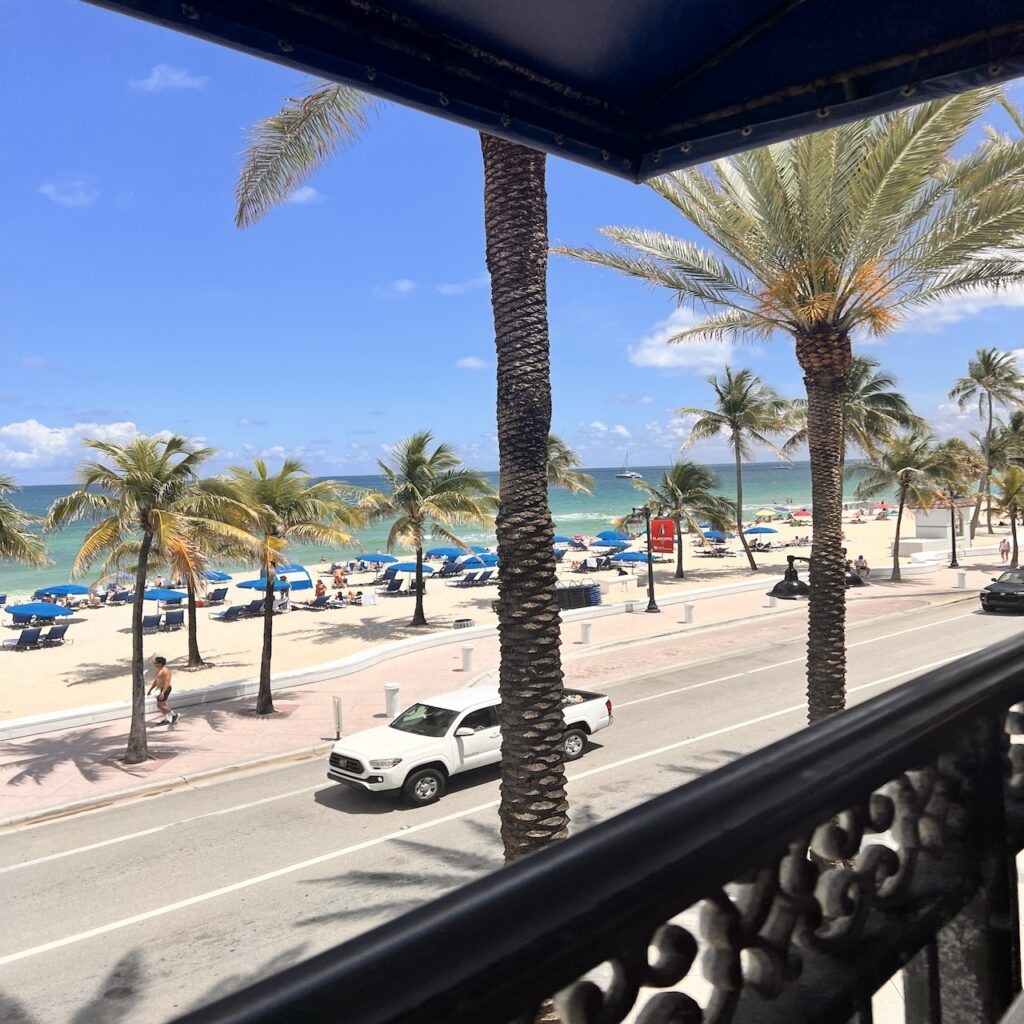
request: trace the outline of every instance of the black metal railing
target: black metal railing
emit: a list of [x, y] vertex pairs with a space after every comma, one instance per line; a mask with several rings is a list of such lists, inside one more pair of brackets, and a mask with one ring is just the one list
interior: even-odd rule
[[870, 1021], [871, 994], [902, 969], [909, 1024], [998, 1020], [1020, 987], [1014, 853], [1023, 846], [1024, 746], [1013, 742], [1024, 720], [1012, 707], [1024, 699], [1024, 638], [945, 666], [592, 828], [562, 843], [183, 1018], [189, 1024], [357, 1022], [361, 1024], [504, 1024], [535, 1019], [549, 996], [565, 1024], [616, 1024], [642, 1004], [638, 1022], [817, 1022]]

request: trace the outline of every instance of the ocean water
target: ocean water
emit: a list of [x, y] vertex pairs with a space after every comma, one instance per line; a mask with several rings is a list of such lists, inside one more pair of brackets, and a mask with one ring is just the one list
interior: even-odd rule
[[[589, 469], [595, 484], [593, 494], [576, 495], [557, 489], [550, 490], [550, 504], [557, 534], [592, 535], [607, 527], [611, 519], [629, 512], [632, 506], [642, 504], [643, 496], [628, 480], [616, 479], [617, 468]], [[767, 461], [745, 464], [743, 473], [744, 507], [750, 513], [765, 505], [792, 503], [796, 509], [811, 502], [810, 464]], [[89, 525], [76, 524], [46, 537], [51, 564], [40, 570], [0, 561], [0, 594], [23, 594], [45, 586], [69, 581], [72, 562]], [[44, 516], [52, 501], [72, 491], [71, 485], [28, 486], [12, 497], [17, 506], [32, 514]], [[287, 550], [292, 562], [315, 563], [323, 556], [332, 561], [352, 557], [359, 549], [337, 549], [294, 543]], [[362, 550], [369, 552], [384, 551], [389, 524], [377, 523], [356, 534]], [[719, 492], [728, 497], [735, 496], [733, 464], [710, 466], [720, 480]], [[493, 531], [467, 530], [461, 536], [467, 543], [491, 546], [495, 543]], [[383, 483], [379, 476], [351, 476], [344, 479], [358, 486], [377, 488]], [[667, 467], [635, 467], [647, 481], [656, 484]], [[227, 571], [241, 570], [241, 578], [253, 573], [243, 567], [223, 565]], [[494, 487], [498, 483], [496, 474], [488, 474]], [[847, 483], [849, 498], [854, 485]]]

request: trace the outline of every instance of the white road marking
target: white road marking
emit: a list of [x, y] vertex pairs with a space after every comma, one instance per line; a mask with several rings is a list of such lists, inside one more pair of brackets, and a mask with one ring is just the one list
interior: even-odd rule
[[658, 693], [645, 697], [623, 702], [618, 701], [614, 703], [615, 710], [668, 696], [699, 689], [714, 684], [742, 677], [748, 672], [740, 672], [710, 680]]
[[168, 822], [146, 829], [89, 844], [0, 868], [0, 875], [139, 838], [158, 833], [178, 825], [187, 824], [209, 818], [233, 813], [276, 801], [317, 791], [321, 789], [331, 788], [331, 782], [305, 787], [189, 817]]
[[[334, 860], [497, 807], [500, 801], [492, 800], [461, 811], [397, 830], [379, 837], [323, 854], [163, 906], [59, 939], [0, 957], [0, 967], [103, 935], [270, 881]], [[805, 709], [807, 704], [801, 703], [666, 745], [620, 760], [567, 776], [567, 781], [571, 783], [671, 751]], [[876, 686], [908, 674], [919, 672], [954, 659], [950, 659], [912, 668], [880, 680], [853, 688], [852, 692]]]

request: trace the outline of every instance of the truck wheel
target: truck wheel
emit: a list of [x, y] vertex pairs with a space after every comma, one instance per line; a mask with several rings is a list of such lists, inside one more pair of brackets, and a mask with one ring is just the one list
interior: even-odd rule
[[434, 769], [428, 768], [412, 772], [407, 778], [402, 788], [403, 794], [406, 800], [413, 805], [425, 805], [436, 801], [444, 794], [446, 783], [445, 777], [441, 772]]
[[583, 730], [577, 729], [571, 729], [566, 732], [563, 743], [564, 761], [573, 761], [582, 757], [586, 749], [588, 741], [587, 735]]

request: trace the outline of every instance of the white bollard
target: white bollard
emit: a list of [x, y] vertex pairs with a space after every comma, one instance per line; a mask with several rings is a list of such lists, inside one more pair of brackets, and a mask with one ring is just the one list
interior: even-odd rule
[[398, 716], [400, 709], [400, 684], [396, 683], [388, 683], [384, 685], [387, 717], [392, 720]]
[[694, 603], [684, 603], [683, 607], [684, 613], [684, 622], [687, 624], [692, 624], [694, 617]]
[[777, 607], [777, 597], [773, 595], [768, 595], [768, 607], [773, 608]]
[[580, 642], [583, 644], [589, 644], [592, 624], [590, 621], [582, 621], [580, 624]]
[[462, 667], [462, 671], [467, 673], [473, 671], [473, 661], [474, 645], [470, 643], [461, 645]]
[[966, 589], [967, 583], [967, 575], [966, 571], [957, 571], [957, 587], [960, 589]]
[[342, 721], [342, 717], [341, 700], [339, 696], [332, 696], [333, 710], [333, 716], [336, 735], [335, 739], [339, 741], [341, 737]]

